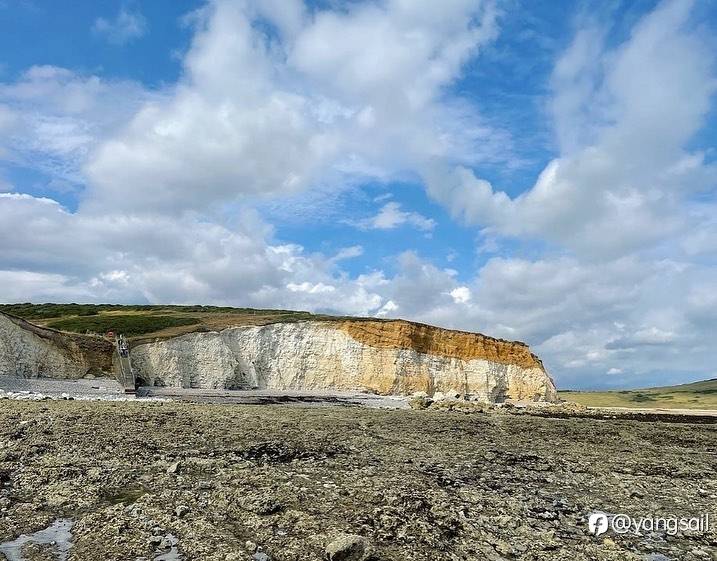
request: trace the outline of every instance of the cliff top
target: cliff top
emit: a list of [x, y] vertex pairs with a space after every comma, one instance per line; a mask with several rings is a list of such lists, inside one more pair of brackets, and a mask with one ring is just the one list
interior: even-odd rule
[[489, 358], [500, 362], [515, 363], [525, 366], [542, 365], [525, 343], [502, 340], [477, 333], [446, 329], [399, 319], [391, 319], [325, 315], [302, 311], [204, 306], [85, 304], [24, 304], [0, 304], [0, 312], [23, 319], [35, 325], [54, 331], [88, 335], [101, 335], [111, 331], [122, 333], [136, 344], [150, 340], [165, 339], [194, 332], [217, 331], [232, 327], [303, 321], [317, 321], [334, 323], [354, 338], [369, 345], [383, 347], [412, 348], [420, 352], [462, 358]]

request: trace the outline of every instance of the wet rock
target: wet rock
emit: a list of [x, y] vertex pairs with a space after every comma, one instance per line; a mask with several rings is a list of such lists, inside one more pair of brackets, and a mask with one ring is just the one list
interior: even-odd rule
[[420, 395], [418, 396], [414, 396], [409, 400], [409, 404], [410, 408], [414, 409], [419, 410], [427, 409], [433, 402], [433, 400], [426, 396]]
[[333, 541], [326, 547], [326, 553], [329, 561], [365, 561], [370, 557], [372, 548], [369, 541], [365, 538], [361, 536], [352, 534], [344, 534]]

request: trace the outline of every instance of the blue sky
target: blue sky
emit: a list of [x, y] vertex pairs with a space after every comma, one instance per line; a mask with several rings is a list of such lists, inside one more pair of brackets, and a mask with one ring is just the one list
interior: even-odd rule
[[683, 0], [542, 3], [501, 0], [306, 2], [300, 0], [80, 1], [0, 0], [0, 281], [3, 301], [198, 303], [291, 308], [411, 319], [528, 342], [563, 387], [635, 387], [714, 377], [713, 333], [717, 331], [717, 234], [715, 146], [715, 3]]

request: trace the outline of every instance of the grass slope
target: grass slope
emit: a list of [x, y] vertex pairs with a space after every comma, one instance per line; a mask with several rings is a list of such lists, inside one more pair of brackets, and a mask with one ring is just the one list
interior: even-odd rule
[[601, 407], [656, 408], [681, 409], [717, 409], [717, 378], [714, 379], [680, 385], [631, 390], [611, 391], [564, 391], [558, 392], [561, 398], [588, 406]]

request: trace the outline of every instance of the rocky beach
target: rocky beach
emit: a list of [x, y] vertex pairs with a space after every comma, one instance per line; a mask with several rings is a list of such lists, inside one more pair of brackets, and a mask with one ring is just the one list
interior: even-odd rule
[[0, 407], [0, 542], [6, 545], [21, 536], [69, 525], [70, 542], [24, 542], [21, 559], [32, 561], [57, 559], [262, 561], [353, 560], [524, 560], [709, 561], [716, 559], [716, 531], [696, 532], [591, 535], [586, 519], [594, 511], [633, 516], [696, 516], [713, 511], [717, 498], [717, 428], [714, 424], [680, 423], [523, 414], [508, 409], [483, 413], [440, 410], [381, 410], [357, 407], [255, 406], [155, 402], [3, 401]]

